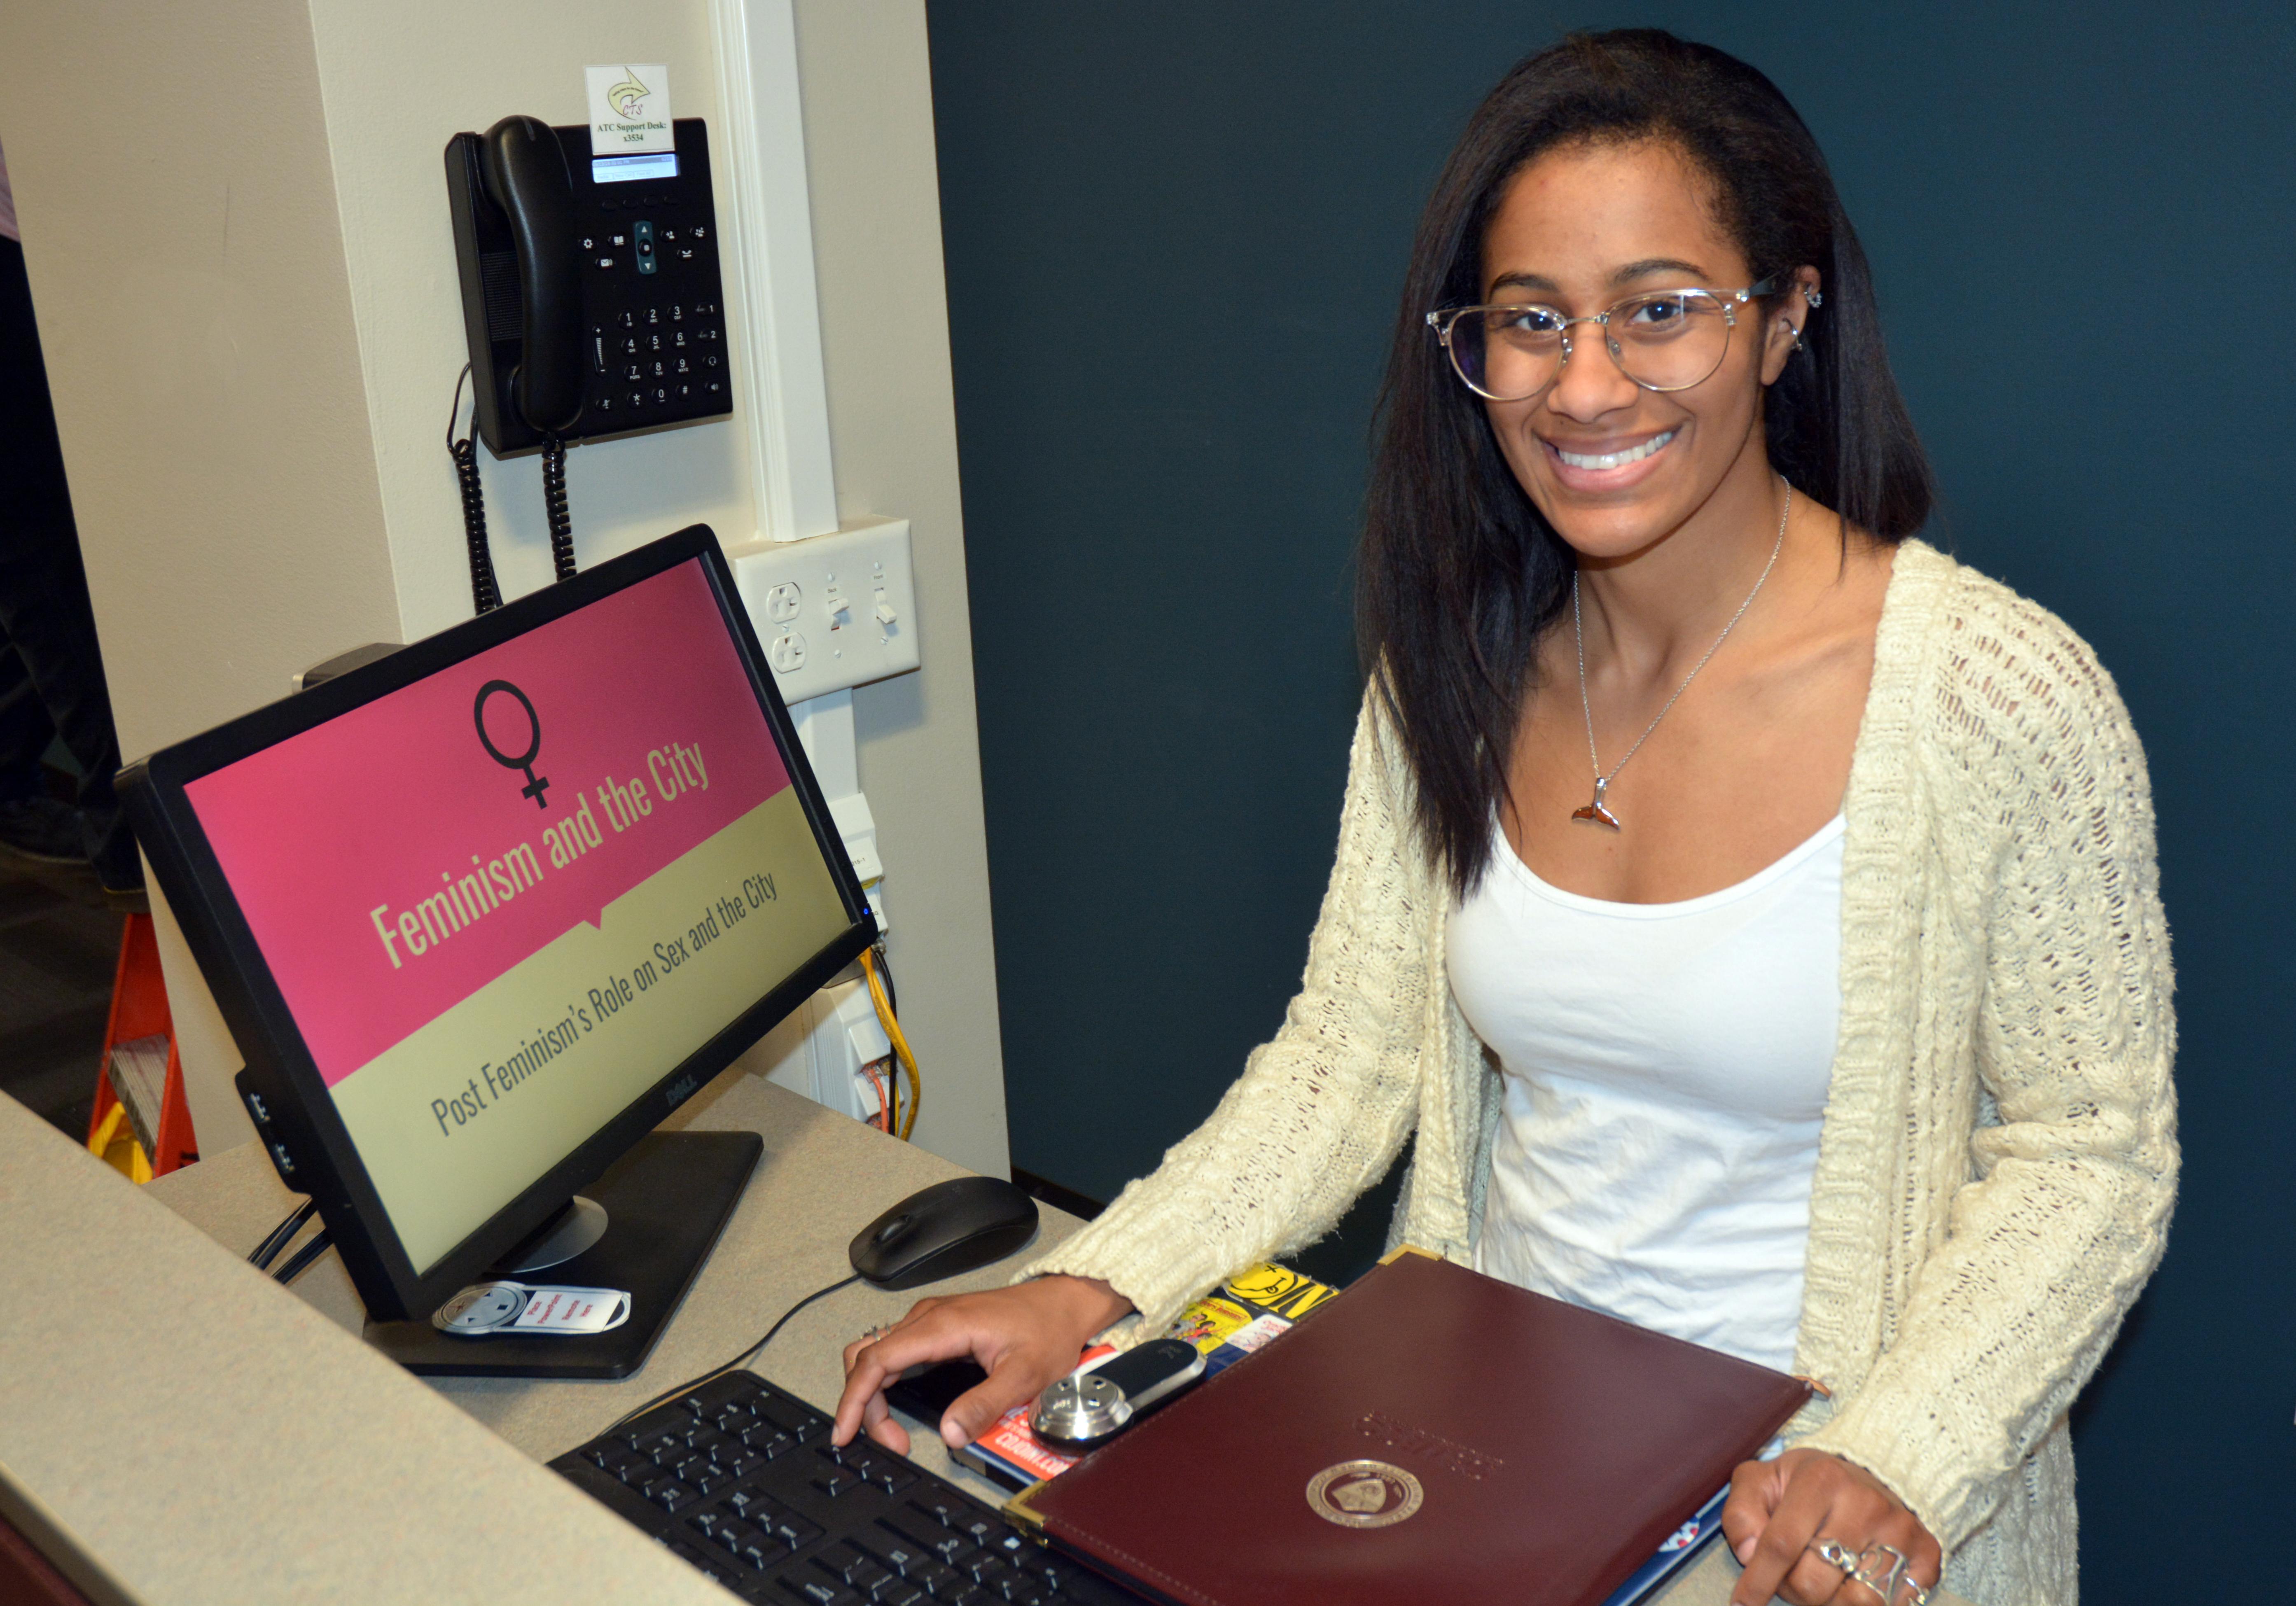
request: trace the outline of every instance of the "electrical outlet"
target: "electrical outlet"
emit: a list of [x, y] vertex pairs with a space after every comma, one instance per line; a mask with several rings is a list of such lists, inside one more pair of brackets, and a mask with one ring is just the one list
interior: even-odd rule
[[729, 554], [738, 592], [753, 621], [784, 702], [795, 703], [918, 668], [920, 663], [909, 528], [906, 520], [874, 520], [802, 541], [752, 544]]

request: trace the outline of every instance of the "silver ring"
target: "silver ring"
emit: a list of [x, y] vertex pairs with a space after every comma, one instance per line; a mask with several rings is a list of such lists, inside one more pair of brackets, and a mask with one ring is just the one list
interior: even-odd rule
[[1816, 1554], [1822, 1561], [1841, 1570], [1849, 1577], [1855, 1577], [1860, 1559], [1838, 1541], [1827, 1536], [1821, 1536], [1813, 1540], [1806, 1548], [1808, 1553]]
[[[1894, 1546], [1880, 1541], [1868, 1545], [1857, 1558], [1857, 1568], [1849, 1576], [1879, 1595], [1886, 1606], [1898, 1606], [1899, 1584], [1904, 1583], [1914, 1591], [1912, 1606], [1922, 1606], [1927, 1596], [1926, 1590], [1906, 1576], [1910, 1567], [1910, 1559]], [[1878, 1553], [1882, 1561], [1868, 1561]]]
[[860, 1336], [864, 1342], [873, 1342], [890, 1330], [889, 1325], [875, 1325], [865, 1329]]

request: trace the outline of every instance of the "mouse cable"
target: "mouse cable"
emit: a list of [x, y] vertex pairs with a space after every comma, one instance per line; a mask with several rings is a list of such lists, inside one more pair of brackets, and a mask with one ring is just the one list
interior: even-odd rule
[[332, 1246], [331, 1235], [324, 1227], [275, 1274], [275, 1280], [283, 1284], [291, 1282]]
[[676, 1385], [623, 1414], [603, 1431], [611, 1433], [634, 1419], [745, 1364], [763, 1349], [791, 1317], [816, 1301], [862, 1280], [857, 1272], [800, 1299], [779, 1317], [758, 1341], [726, 1363]]
[[260, 1269], [266, 1269], [316, 1212], [316, 1201], [308, 1199], [275, 1226], [247, 1257], [248, 1263]]
[[916, 1062], [891, 1007], [873, 950], [864, 949], [860, 958], [873, 1004], [902, 1070], [907, 1075], [910, 1086], [909, 1102], [900, 1121], [897, 1135], [905, 1140], [910, 1139], [922, 1100], [921, 1078]]

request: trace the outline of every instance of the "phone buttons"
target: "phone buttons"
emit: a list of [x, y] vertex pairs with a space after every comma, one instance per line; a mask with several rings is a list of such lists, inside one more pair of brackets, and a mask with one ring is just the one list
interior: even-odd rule
[[645, 399], [644, 391], [634, 389], [628, 393], [626, 399], [628, 406], [634, 408], [642, 407]]
[[611, 270], [616, 266], [616, 258], [611, 256], [602, 256], [594, 258], [595, 266], [602, 270]]
[[[620, 327], [627, 330], [635, 327], [635, 314], [627, 310], [620, 313], [616, 320]], [[634, 346], [630, 348], [635, 349]]]

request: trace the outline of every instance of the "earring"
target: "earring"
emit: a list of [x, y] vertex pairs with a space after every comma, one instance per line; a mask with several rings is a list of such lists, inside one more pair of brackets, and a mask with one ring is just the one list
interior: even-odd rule
[[1790, 319], [1781, 319], [1781, 323], [1792, 335], [1794, 343], [1792, 348], [1795, 353], [1806, 350], [1801, 336], [1801, 331], [1792, 324]]
[[1804, 298], [1808, 306], [1814, 310], [1822, 306], [1824, 298], [1821, 291], [1814, 288], [1803, 290]]

